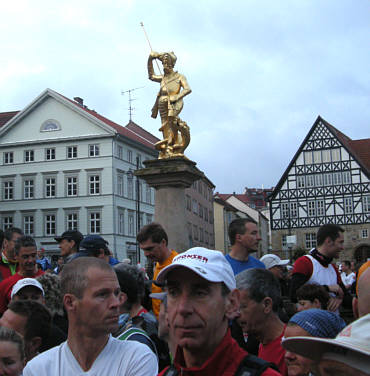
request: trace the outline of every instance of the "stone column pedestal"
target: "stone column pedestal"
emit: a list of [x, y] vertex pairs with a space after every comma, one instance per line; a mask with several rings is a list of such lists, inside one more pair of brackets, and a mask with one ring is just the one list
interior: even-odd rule
[[172, 158], [170, 159], [149, 160], [143, 162], [145, 168], [135, 171], [135, 175], [141, 179], [145, 180], [147, 184], [156, 189], [155, 202], [155, 221], [161, 224], [166, 231], [169, 239], [169, 248], [174, 249], [178, 252], [183, 252], [189, 248], [189, 237], [186, 216], [185, 189], [191, 186], [194, 181], [198, 180], [205, 175], [196, 167], [196, 163], [184, 158]]

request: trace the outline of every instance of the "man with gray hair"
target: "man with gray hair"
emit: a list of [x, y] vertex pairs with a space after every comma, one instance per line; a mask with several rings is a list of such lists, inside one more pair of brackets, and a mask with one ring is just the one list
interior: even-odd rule
[[157, 277], [158, 283], [165, 283], [167, 292], [167, 317], [169, 325], [171, 339], [176, 343], [177, 348], [173, 366], [161, 372], [160, 376], [185, 374], [221, 376], [228, 375], [254, 375], [256, 370], [260, 370], [263, 376], [279, 374], [270, 368], [268, 363], [250, 355], [240, 347], [232, 337], [228, 328], [228, 320], [234, 317], [239, 306], [239, 292], [236, 288], [234, 273], [231, 267], [221, 252], [198, 247], [194, 247], [175, 257], [171, 265], [164, 268]]
[[63, 376], [91, 374], [102, 376], [126, 375], [131, 376], [153, 376], [157, 374], [157, 361], [155, 355], [144, 345], [137, 342], [127, 341], [120, 341], [112, 337], [110, 333], [118, 329], [119, 306], [124, 299], [115, 273], [111, 267], [104, 261], [94, 257], [81, 257], [72, 261], [65, 266], [61, 274], [61, 285], [64, 307], [68, 316], [69, 324], [67, 341], [41, 354], [28, 363], [22, 376]]
[[240, 316], [238, 320], [244, 332], [255, 336], [260, 342], [258, 356], [267, 361], [275, 364], [284, 376], [287, 372], [286, 365], [284, 361], [285, 350], [281, 347], [281, 341], [284, 333], [285, 327], [284, 323], [279, 319], [278, 312], [281, 298], [281, 294], [279, 284], [276, 278], [270, 271], [263, 269], [249, 269], [239, 273], [236, 277], [236, 285], [240, 292]]

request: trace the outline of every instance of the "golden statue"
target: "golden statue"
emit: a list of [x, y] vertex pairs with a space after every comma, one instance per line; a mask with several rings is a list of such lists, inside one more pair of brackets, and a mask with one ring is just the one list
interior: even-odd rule
[[[184, 157], [183, 153], [190, 141], [190, 131], [188, 125], [178, 117], [183, 107], [183, 97], [191, 93], [191, 90], [184, 76], [173, 70], [177, 59], [173, 52], [167, 52], [163, 53], [151, 52], [148, 59], [148, 69], [149, 79], [156, 82], [160, 82], [160, 89], [153, 108], [152, 109], [152, 117], [156, 118], [159, 110], [161, 121], [161, 128], [158, 130], [163, 132], [163, 140], [156, 143], [155, 147], [159, 152], [159, 159], [175, 157]], [[153, 59], [157, 59], [161, 61], [163, 66], [163, 75], [155, 75], [153, 67]]]

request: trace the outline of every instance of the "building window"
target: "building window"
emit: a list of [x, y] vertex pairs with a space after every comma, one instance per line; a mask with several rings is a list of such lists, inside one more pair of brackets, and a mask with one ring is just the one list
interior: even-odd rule
[[138, 168], [140, 168], [142, 165], [142, 159], [140, 154], [137, 154], [137, 161], [136, 159]]
[[201, 195], [202, 193], [203, 189], [202, 191], [203, 185], [201, 181], [199, 181], [198, 186], [198, 191]]
[[132, 150], [127, 150], [127, 161], [130, 163], [132, 163], [133, 159]]
[[334, 172], [333, 175], [333, 185], [338, 185], [342, 183], [342, 176], [341, 172]]
[[365, 195], [367, 196], [363, 196], [362, 202], [363, 204], [363, 211], [366, 212], [370, 212], [370, 195]]
[[119, 174], [117, 176], [117, 195], [119, 196], [123, 196], [124, 192], [124, 186], [123, 175]]
[[89, 178], [89, 194], [92, 195], [99, 195], [100, 193], [100, 175], [90, 175]]
[[3, 229], [4, 231], [12, 227], [13, 227], [13, 217], [11, 216], [7, 216], [3, 217]]
[[331, 149], [331, 157], [332, 161], [340, 161], [340, 149], [338, 148], [333, 148], [335, 149]]
[[99, 212], [90, 212], [89, 215], [89, 233], [92, 234], [99, 234], [101, 231], [101, 213]]
[[28, 180], [24, 180], [24, 199], [30, 199], [34, 198], [34, 180], [32, 179], [26, 179]]
[[209, 210], [209, 223], [212, 224], [213, 224], [214, 221], [213, 212], [212, 210]]
[[54, 178], [46, 178], [45, 181], [45, 197], [48, 198], [52, 198], [56, 196], [56, 179]]
[[14, 185], [13, 181], [4, 181], [3, 184], [3, 199], [6, 200], [13, 200], [14, 198]]
[[55, 235], [56, 233], [56, 215], [54, 214], [46, 214], [45, 217], [45, 234], [46, 236], [51, 235]]
[[133, 199], [133, 178], [132, 176], [128, 176], [127, 183], [127, 194], [129, 199]]
[[141, 211], [139, 214], [139, 221], [138, 226], [139, 224], [139, 231], [143, 225], [143, 221], [144, 221], [143, 217], [143, 213]]
[[352, 197], [345, 197], [344, 200], [344, 211], [346, 214], [350, 214], [353, 213], [353, 204]]
[[153, 222], [153, 215], [151, 214], [146, 214], [146, 224], [149, 224]]
[[208, 246], [209, 242], [209, 235], [207, 231], [205, 231], [204, 236], [204, 240], [205, 244], [207, 244]]
[[137, 193], [139, 197], [138, 198], [138, 199], [141, 203], [143, 200], [143, 194], [142, 183], [139, 179], [139, 181], [137, 181]]
[[151, 204], [152, 200], [151, 199], [151, 187], [148, 185], [146, 185], [146, 202], [149, 204]]
[[295, 218], [298, 217], [297, 203], [296, 202], [292, 202], [291, 204], [290, 202], [290, 214], [291, 218]]
[[195, 225], [193, 225], [193, 236], [195, 240], [198, 240], [198, 227]]
[[191, 211], [191, 197], [188, 195], [186, 195], [186, 209], [189, 211]]
[[119, 145], [117, 145], [117, 158], [122, 160], [123, 158], [123, 147]]
[[194, 214], [198, 214], [198, 204], [196, 200], [194, 199], [192, 200], [193, 212]]
[[78, 182], [78, 178], [75, 176], [67, 177], [66, 183], [67, 185], [67, 196], [71, 197], [72, 196], [77, 196]]
[[124, 214], [123, 212], [119, 212], [118, 215], [118, 232], [120, 235], [124, 235]]
[[313, 162], [312, 152], [310, 151], [306, 151], [305, 150], [304, 155], [305, 164], [312, 164]]
[[24, 159], [25, 162], [33, 162], [34, 160], [34, 150], [25, 150]]
[[324, 200], [317, 200], [316, 203], [317, 216], [324, 216], [325, 214], [325, 204]]
[[73, 159], [77, 158], [77, 146], [68, 146], [67, 149], [67, 159]]
[[305, 245], [306, 249], [311, 249], [315, 247], [316, 247], [316, 234], [314, 233], [306, 233], [305, 236]]
[[343, 184], [351, 184], [351, 172], [349, 171], [345, 171], [343, 172], [342, 173], [342, 180]]
[[25, 215], [23, 218], [23, 230], [25, 235], [33, 235], [34, 233], [34, 217], [31, 215]]
[[204, 240], [204, 235], [203, 228], [199, 228], [199, 238], [200, 242], [203, 242]]
[[315, 211], [315, 201], [308, 201], [308, 216], [311, 217], [315, 216], [316, 212]]
[[297, 176], [297, 187], [300, 188], [304, 188], [305, 186], [305, 177], [301, 175]]
[[282, 203], [281, 206], [281, 214], [282, 218], [289, 218], [289, 207], [288, 203]]
[[326, 163], [331, 161], [330, 154], [330, 149], [325, 149], [327, 150], [322, 150], [322, 162]]
[[313, 176], [315, 176], [315, 186], [318, 187], [322, 186], [323, 184], [323, 175], [321, 174], [317, 174]]
[[362, 229], [361, 232], [361, 236], [363, 239], [368, 238], [368, 229]]
[[326, 173], [328, 174], [324, 174], [324, 186], [328, 186], [333, 184], [332, 179], [332, 174], [330, 173]]
[[307, 175], [306, 178], [306, 186], [309, 187], [313, 187], [315, 186], [315, 182], [314, 175]]
[[201, 204], [199, 204], [199, 217], [202, 218], [203, 218], [203, 208]]
[[129, 211], [128, 214], [128, 234], [131, 236], [135, 235], [134, 234], [134, 213], [131, 211]]
[[68, 213], [66, 216], [66, 224], [67, 230], [78, 230], [78, 213]]
[[4, 164], [13, 164], [14, 162], [14, 153], [12, 152], [4, 152]]
[[89, 157], [95, 157], [99, 156], [100, 153], [99, 146], [98, 144], [93, 144], [89, 145]]
[[48, 119], [50, 120], [46, 120], [41, 126], [40, 130], [41, 132], [45, 132], [56, 131], [61, 129], [61, 126], [59, 122], [53, 119]]
[[315, 164], [321, 163], [322, 161], [321, 154], [321, 150], [317, 150], [313, 152], [313, 159]]
[[282, 235], [282, 249], [287, 249], [287, 235]]
[[55, 160], [56, 158], [56, 149], [54, 148], [49, 148], [45, 149], [45, 159], [48, 160]]
[[204, 210], [204, 219], [207, 223], [209, 219], [208, 216], [208, 211], [206, 207]]

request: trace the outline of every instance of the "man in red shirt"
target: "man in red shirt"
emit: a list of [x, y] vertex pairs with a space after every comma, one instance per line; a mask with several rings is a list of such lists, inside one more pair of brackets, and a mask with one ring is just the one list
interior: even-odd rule
[[12, 227], [14, 228], [9, 228], [4, 232], [4, 236], [3, 245], [0, 262], [0, 282], [5, 279], [13, 275], [18, 271], [18, 267], [17, 263], [15, 259], [14, 250], [16, 240], [23, 235], [23, 231], [18, 228]]
[[334, 224], [327, 224], [320, 227], [317, 233], [317, 247], [311, 250], [309, 254], [302, 256], [295, 261], [292, 275], [290, 297], [293, 302], [296, 302], [296, 292], [298, 288], [307, 283], [315, 283], [324, 286], [329, 293], [331, 297], [328, 303], [328, 310], [333, 312], [337, 311], [343, 300], [344, 295], [346, 291], [336, 266], [332, 263], [333, 259], [338, 258], [340, 253], [344, 248], [344, 238], [343, 234], [344, 230], [339, 226]]
[[15, 252], [15, 258], [18, 262], [19, 268], [18, 272], [12, 276], [4, 280], [0, 284], [0, 314], [2, 315], [5, 311], [11, 299], [11, 295], [12, 289], [14, 285], [17, 281], [27, 277], [28, 278], [35, 278], [45, 273], [38, 270], [36, 265], [37, 253], [37, 249], [36, 244], [33, 238], [29, 236], [21, 236], [16, 241], [14, 250]]
[[274, 275], [270, 271], [263, 269], [249, 269], [239, 273], [236, 277], [236, 285], [240, 292], [240, 316], [238, 320], [244, 332], [254, 335], [260, 341], [260, 345], [258, 355], [263, 360], [274, 363], [279, 369], [282, 375], [287, 375], [287, 369], [284, 359], [285, 351], [282, 346], [281, 343], [285, 328], [284, 323], [279, 319], [278, 312], [279, 305], [281, 298], [279, 283]]
[[[165, 283], [167, 291], [167, 311], [170, 334], [177, 347], [173, 366], [162, 371], [159, 375], [179, 375], [226, 376], [248, 374], [251, 363], [258, 368], [262, 361], [253, 356], [248, 355], [246, 351], [240, 348], [237, 343], [231, 336], [227, 321], [235, 316], [239, 307], [239, 292], [236, 288], [234, 273], [230, 265], [221, 252], [198, 247], [194, 247], [175, 257], [171, 265], [164, 268], [159, 274], [157, 280], [161, 284]], [[264, 369], [263, 376], [280, 375], [263, 362]]]

